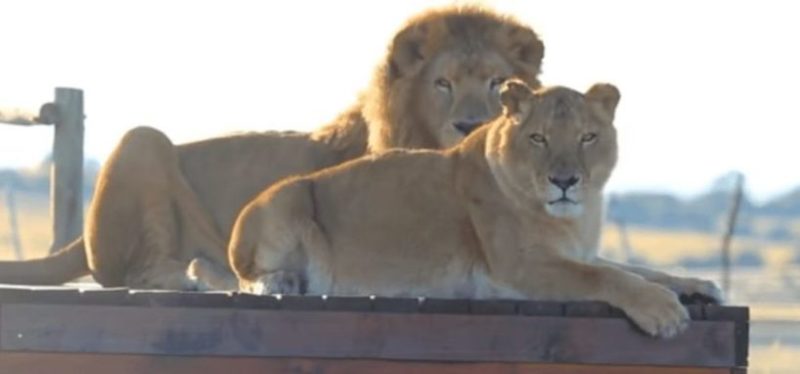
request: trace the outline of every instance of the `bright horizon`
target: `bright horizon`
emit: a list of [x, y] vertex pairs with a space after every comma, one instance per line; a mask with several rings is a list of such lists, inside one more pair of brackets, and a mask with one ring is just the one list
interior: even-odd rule
[[[349, 105], [367, 83], [391, 36], [407, 17], [445, 1], [364, 2], [360, 1], [251, 2], [127, 1], [115, 2], [10, 0], [3, 2], [3, 54], [0, 58], [0, 106], [34, 109], [52, 98], [54, 86], [80, 87], [85, 93], [86, 129], [85, 158], [103, 161], [125, 131], [140, 124], [158, 127], [178, 143], [243, 131], [310, 130], [326, 123]], [[656, 190], [686, 195], [703, 192], [716, 177], [734, 169], [746, 173], [748, 190], [760, 201], [800, 186], [800, 173], [790, 160], [800, 160], [800, 113], [797, 109], [800, 59], [795, 45], [800, 31], [791, 2], [769, 1], [562, 1], [501, 0], [481, 2], [501, 12], [511, 13], [535, 29], [546, 45], [542, 82], [585, 89], [598, 80], [615, 83], [623, 93], [616, 122], [620, 135], [620, 161], [608, 191]], [[0, 125], [0, 167], [30, 167], [40, 162], [51, 149], [51, 127], [32, 129]]]

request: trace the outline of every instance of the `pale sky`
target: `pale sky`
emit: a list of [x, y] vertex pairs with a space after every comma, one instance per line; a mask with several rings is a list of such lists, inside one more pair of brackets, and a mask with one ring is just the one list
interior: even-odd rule
[[[0, 106], [34, 108], [51, 99], [54, 86], [84, 88], [86, 105], [86, 156], [103, 161], [126, 130], [142, 123], [162, 129], [177, 143], [239, 131], [278, 129], [310, 130], [327, 122], [352, 102], [359, 90], [366, 85], [391, 36], [407, 17], [431, 6], [450, 2], [410, 0], [396, 1], [68, 1], [0, 0]], [[616, 120], [620, 135], [621, 160], [609, 186], [610, 191], [657, 190], [688, 194], [702, 192], [717, 175], [736, 169], [747, 174], [749, 190], [762, 200], [799, 185], [800, 94], [800, 26], [794, 1], [740, 1], [566, 1], [500, 0], [482, 2], [515, 15], [538, 32], [546, 45], [543, 82], [583, 89], [600, 80], [615, 83], [623, 93]], [[51, 148], [51, 128], [25, 129], [0, 125], [0, 167], [36, 165]]]

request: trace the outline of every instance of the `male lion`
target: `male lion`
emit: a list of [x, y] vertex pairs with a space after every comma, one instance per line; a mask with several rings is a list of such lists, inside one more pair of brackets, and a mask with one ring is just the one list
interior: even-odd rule
[[[61, 283], [90, 272], [103, 286], [124, 286], [140, 288], [192, 289], [199, 285], [186, 274], [187, 264], [196, 259], [194, 270], [202, 275], [218, 270], [229, 274], [235, 288], [237, 282], [228, 268], [225, 250], [231, 227], [241, 207], [265, 187], [285, 177], [315, 171], [359, 156], [367, 152], [397, 147], [438, 149], [453, 145], [480, 124], [498, 116], [500, 109], [497, 88], [507, 77], [517, 77], [536, 87], [544, 48], [534, 31], [510, 17], [475, 7], [449, 7], [423, 13], [411, 19], [395, 36], [382, 63], [378, 67], [372, 84], [356, 104], [328, 125], [310, 134], [271, 132], [214, 139], [176, 146], [162, 133], [152, 128], [136, 128], [125, 136], [100, 173], [94, 199], [89, 210], [84, 236], [60, 252], [44, 259], [18, 263], [0, 263], [0, 283], [50, 284]], [[219, 280], [215, 287], [226, 288], [224, 280]]]
[[598, 258], [596, 250], [601, 219], [602, 190], [617, 160], [616, 132], [612, 122], [620, 94], [613, 85], [596, 84], [584, 95], [560, 86], [532, 92], [521, 80], [505, 84], [502, 94], [503, 115], [447, 151], [397, 150], [352, 161], [310, 175], [291, 178], [270, 187], [244, 209], [237, 220], [229, 248], [230, 261], [244, 291], [259, 293], [309, 293], [313, 294], [456, 297], [486, 298], [501, 297], [564, 300], [589, 299], [607, 302], [624, 310], [637, 325], [653, 336], [670, 337], [685, 327], [689, 316], [670, 287], [685, 292], [719, 296], [713, 283], [696, 279], [680, 278], [644, 269], [628, 268]]

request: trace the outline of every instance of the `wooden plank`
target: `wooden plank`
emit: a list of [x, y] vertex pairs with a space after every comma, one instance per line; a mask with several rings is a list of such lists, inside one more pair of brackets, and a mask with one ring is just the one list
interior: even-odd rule
[[133, 301], [130, 298], [130, 290], [126, 288], [118, 287], [116, 288], [104, 288], [93, 290], [81, 290], [79, 294], [79, 304], [98, 305], [132, 305]]
[[729, 369], [715, 368], [621, 366], [591, 366], [559, 364], [501, 363], [443, 363], [376, 360], [277, 358], [225, 357], [202, 357], [119, 355], [72, 354], [54, 353], [17, 353], [1, 352], [0, 365], [4, 371], [17, 374], [47, 374], [63, 372], [66, 367], [71, 372], [93, 374], [129, 374], [152, 373], [188, 374], [209, 373], [290, 373], [340, 374], [361, 373], [390, 374], [482, 374], [486, 373], [505, 374], [636, 374], [645, 372], [651, 374], [730, 374]]
[[520, 314], [534, 316], [563, 316], [565, 313], [565, 304], [556, 302], [528, 301], [520, 301], [518, 304], [518, 310]]
[[461, 314], [470, 314], [470, 305], [469, 300], [463, 299], [454, 299], [432, 298], [423, 298], [419, 306], [419, 312], [424, 313], [438, 313]]
[[55, 88], [55, 102], [58, 113], [53, 143], [53, 164], [51, 172], [51, 216], [53, 220], [53, 242], [49, 252], [54, 253], [74, 240], [81, 234], [83, 222], [83, 159], [84, 125], [83, 94], [82, 90], [67, 88]]
[[131, 304], [146, 306], [171, 307], [213, 307], [217, 308], [226, 307], [230, 307], [234, 305], [234, 300], [231, 293], [227, 292], [181, 292], [171, 291], [143, 290], [130, 291], [128, 298]]
[[281, 309], [294, 310], [298, 310], [302, 311], [305, 310], [316, 311], [325, 310], [325, 299], [320, 296], [285, 295], [280, 298], [279, 304]]
[[496, 300], [469, 300], [470, 313], [475, 314], [486, 314], [509, 315], [518, 314], [518, 301], [512, 300], [494, 299]]
[[721, 367], [736, 367], [735, 323], [730, 321], [693, 321], [688, 331], [672, 339], [658, 340], [639, 334], [628, 321], [620, 318], [575, 318], [536, 316], [523, 316], [313, 311], [249, 310], [217, 308], [163, 308], [63, 305], [8, 304], [0, 306], [0, 347], [6, 351], [86, 352], [173, 355], [351, 358], [414, 360], [496, 362], [542, 362], [555, 363]]
[[232, 297], [235, 306], [240, 308], [261, 309], [280, 309], [280, 301], [275, 296], [269, 295], [256, 295], [244, 293], [235, 293]]
[[56, 103], [44, 103], [40, 108], [38, 117], [35, 118], [35, 121], [40, 124], [52, 125], [55, 124], [59, 121], [60, 117], [58, 106]]
[[585, 301], [583, 302], [570, 302], [565, 304], [565, 310], [564, 315], [568, 317], [585, 317], [606, 318], [611, 316], [611, 308], [609, 304], [603, 302], [589, 301]]
[[747, 367], [749, 364], [749, 322], [736, 322], [734, 333], [735, 338], [736, 366]]
[[38, 304], [70, 304], [75, 303], [79, 300], [80, 294], [80, 290], [76, 289], [69, 289], [57, 286], [51, 287], [39, 287], [35, 289], [22, 286], [13, 287], [9, 286], [0, 287], [0, 303], [5, 304], [15, 303]]
[[56, 105], [52, 103], [46, 103], [40, 107], [38, 115], [18, 108], [4, 108], [0, 109], [0, 123], [13, 125], [28, 126], [47, 124], [53, 124], [56, 122], [58, 113]]
[[370, 311], [373, 309], [372, 298], [368, 297], [328, 297], [325, 303], [326, 310], [339, 311]]
[[731, 306], [709, 305], [704, 306], [706, 319], [710, 320], [749, 321], [749, 308], [740, 306]]
[[39, 123], [35, 120], [36, 116], [35, 114], [22, 110], [15, 108], [11, 109], [0, 109], [0, 123], [12, 125], [28, 126], [37, 124]]
[[748, 365], [749, 343], [749, 308], [745, 307], [735, 306], [705, 305], [704, 308], [704, 315], [708, 320], [721, 321], [734, 321], [735, 325], [734, 336], [736, 347], [737, 366], [745, 367]]
[[704, 308], [702, 305], [698, 305], [694, 304], [696, 305], [686, 305], [686, 307], [689, 313], [691, 319], [696, 320], [704, 320], [705, 318]]
[[419, 311], [420, 301], [418, 298], [397, 298], [375, 297], [373, 301], [373, 309], [378, 312], [399, 313], [415, 313]]

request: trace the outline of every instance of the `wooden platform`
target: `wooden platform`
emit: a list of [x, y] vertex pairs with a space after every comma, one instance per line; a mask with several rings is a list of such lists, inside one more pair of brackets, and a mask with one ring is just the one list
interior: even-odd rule
[[101, 290], [0, 288], [0, 372], [21, 373], [79, 372], [84, 373], [169, 373], [256, 372], [327, 373], [640, 373], [743, 373], [747, 364], [748, 308], [689, 305], [693, 320], [688, 331], [671, 340], [652, 339], [637, 331], [621, 312], [601, 303], [568, 303], [423, 299], [369, 298], [276, 297], [220, 293], [141, 292], [124, 289]]

